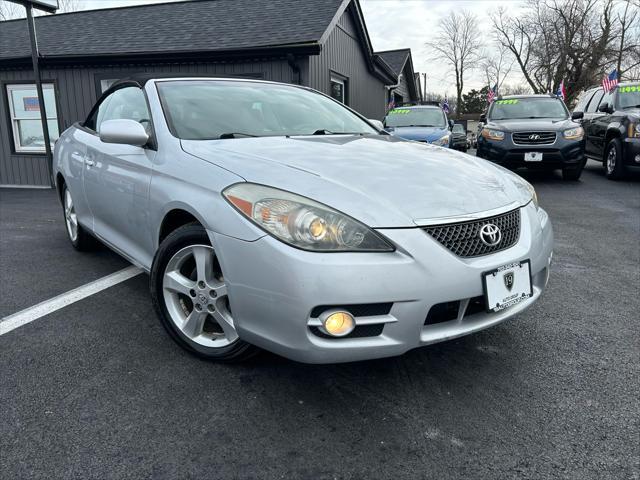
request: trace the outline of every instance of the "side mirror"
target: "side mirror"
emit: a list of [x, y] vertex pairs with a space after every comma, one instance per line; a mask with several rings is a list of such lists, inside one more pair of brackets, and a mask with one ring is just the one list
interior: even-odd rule
[[598, 107], [598, 111], [600, 112], [607, 113], [613, 113], [613, 109], [611, 107], [608, 102], [604, 102]]
[[455, 122], [451, 119], [448, 120], [449, 128], [450, 130], [453, 129], [454, 123]]
[[140, 123], [129, 119], [116, 119], [104, 121], [100, 126], [100, 140], [106, 143], [124, 144], [142, 147], [148, 143], [149, 137], [144, 128]]
[[571, 116], [572, 120], [580, 120], [584, 118], [584, 112], [580, 111], [574, 111]]
[[485, 123], [486, 123], [486, 118], [487, 120], [486, 113], [485, 115], [484, 113], [480, 115], [480, 117], [479, 121]]
[[372, 119], [368, 119], [369, 122], [376, 127], [381, 130], [385, 129], [383, 124], [380, 120]]

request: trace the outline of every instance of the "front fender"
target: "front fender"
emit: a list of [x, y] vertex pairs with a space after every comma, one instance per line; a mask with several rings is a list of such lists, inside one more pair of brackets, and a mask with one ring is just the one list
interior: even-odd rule
[[[178, 161], [160, 163], [158, 171], [154, 172], [150, 190], [150, 224], [153, 235], [153, 249], [157, 251], [163, 220], [170, 211], [178, 209], [187, 212], [197, 219], [205, 229], [242, 240], [253, 241], [265, 235], [265, 233], [240, 215], [225, 200], [221, 192], [228, 185], [242, 181], [240, 177], [226, 170], [192, 156], [183, 154]], [[187, 181], [182, 173], [178, 175], [176, 168], [193, 172]]]

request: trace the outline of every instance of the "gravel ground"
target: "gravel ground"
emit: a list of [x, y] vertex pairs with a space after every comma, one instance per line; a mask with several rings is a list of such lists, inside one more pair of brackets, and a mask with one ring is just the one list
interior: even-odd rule
[[[536, 186], [542, 206], [550, 212], [557, 238], [551, 282], [542, 300], [518, 318], [475, 335], [413, 351], [399, 358], [330, 366], [305, 366], [266, 353], [243, 365], [208, 364], [184, 353], [166, 336], [152, 311], [144, 274], [49, 315], [0, 337], [0, 479], [48, 478], [81, 479], [141, 478], [486, 479], [640, 479], [639, 406], [640, 174], [618, 183], [605, 180], [599, 166], [591, 162], [580, 182], [564, 183], [558, 174], [523, 174]], [[59, 205], [52, 191], [0, 190], [0, 318], [126, 266], [124, 261], [105, 249], [89, 255], [76, 254], [66, 242]]]

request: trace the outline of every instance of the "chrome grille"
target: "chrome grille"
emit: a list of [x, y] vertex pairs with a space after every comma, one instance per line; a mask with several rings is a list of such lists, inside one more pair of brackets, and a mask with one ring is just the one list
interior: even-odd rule
[[[425, 227], [423, 229], [436, 240], [455, 254], [462, 257], [472, 257], [490, 254], [511, 247], [518, 241], [520, 232], [520, 208], [509, 212], [495, 216], [473, 221]], [[499, 228], [502, 234], [502, 239], [496, 246], [485, 245], [480, 239], [480, 229], [487, 224], [493, 224]]]
[[511, 134], [514, 144], [523, 145], [546, 145], [554, 143], [556, 138], [556, 132], [519, 132]]

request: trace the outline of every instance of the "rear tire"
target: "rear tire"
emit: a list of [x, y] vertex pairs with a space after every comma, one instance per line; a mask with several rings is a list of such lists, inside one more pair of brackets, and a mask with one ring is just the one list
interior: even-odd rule
[[620, 141], [618, 138], [614, 138], [608, 143], [603, 160], [603, 163], [606, 177], [611, 180], [620, 180], [624, 175], [624, 168], [622, 154], [622, 146]]
[[256, 347], [241, 340], [235, 330], [230, 299], [218, 259], [219, 253], [211, 244], [204, 228], [198, 224], [192, 223], [178, 228], [166, 237], [159, 247], [152, 266], [150, 280], [150, 290], [154, 308], [162, 324], [173, 340], [185, 350], [204, 359], [223, 362], [235, 362], [244, 360], [254, 355], [259, 351]]
[[97, 245], [97, 240], [93, 237], [79, 224], [72, 195], [65, 184], [62, 191], [63, 214], [68, 238], [74, 248], [79, 251], [90, 251], [95, 249]]

